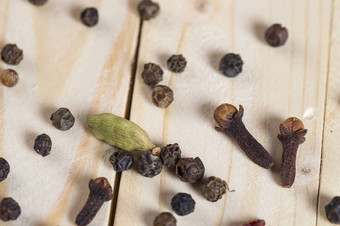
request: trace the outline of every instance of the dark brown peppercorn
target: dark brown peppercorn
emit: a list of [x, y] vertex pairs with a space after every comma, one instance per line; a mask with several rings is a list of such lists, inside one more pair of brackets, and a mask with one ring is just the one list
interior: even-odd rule
[[144, 64], [144, 70], [142, 73], [142, 77], [146, 85], [155, 85], [159, 83], [159, 82], [163, 80], [163, 72], [162, 68], [158, 65], [153, 63], [146, 63], [148, 64]]
[[267, 42], [270, 46], [275, 47], [283, 46], [286, 42], [288, 38], [288, 33], [287, 29], [281, 26], [281, 24], [274, 24], [267, 29], [265, 33], [265, 38]]
[[8, 87], [12, 87], [16, 85], [19, 79], [19, 77], [18, 73], [14, 70], [10, 69], [5, 69], [1, 74], [1, 80], [4, 85]]
[[184, 58], [182, 54], [178, 55], [174, 55], [169, 58], [167, 62], [168, 67], [170, 71], [178, 73], [183, 72], [186, 66], [187, 62], [185, 58]]
[[143, 0], [139, 3], [138, 8], [138, 10], [140, 15], [142, 19], [147, 20], [149, 20], [156, 17], [159, 13], [160, 9], [159, 4], [151, 1], [152, 0]]
[[153, 89], [152, 96], [152, 100], [154, 104], [158, 107], [162, 108], [166, 108], [173, 102], [174, 98], [173, 91], [167, 86], [162, 85], [158, 85]]
[[0, 219], [6, 222], [11, 220], [15, 220], [19, 217], [21, 213], [21, 209], [18, 203], [13, 199], [9, 197], [7, 198], [3, 198], [0, 204]]
[[93, 8], [86, 8], [86, 9], [82, 11], [81, 16], [81, 20], [83, 23], [85, 25], [89, 27], [95, 26], [98, 22], [99, 21], [99, 17], [97, 9], [92, 7]]
[[257, 221], [253, 221], [249, 223], [245, 224], [242, 225], [244, 226], [265, 226], [265, 221], [263, 220], [255, 220]]
[[201, 179], [203, 177], [205, 170], [205, 168], [202, 162], [199, 157], [194, 158], [183, 158], [179, 160], [176, 166], [176, 173], [179, 178], [184, 182], [194, 183]]
[[173, 211], [177, 214], [181, 216], [187, 215], [193, 212], [195, 208], [195, 202], [192, 198], [190, 194], [184, 193], [178, 193], [172, 198], [171, 205]]
[[134, 163], [134, 158], [132, 154], [130, 152], [122, 150], [119, 150], [111, 155], [109, 160], [113, 167], [115, 171], [120, 172], [122, 172], [128, 170], [132, 168]]
[[307, 134], [307, 130], [305, 129], [303, 124], [301, 120], [296, 118], [292, 117], [284, 121], [280, 126], [280, 133], [277, 138], [282, 142], [283, 148], [282, 160], [281, 171], [281, 176], [282, 186], [288, 188], [292, 186], [294, 182], [296, 173], [296, 157], [298, 148], [300, 144], [304, 143], [305, 139], [305, 135]]
[[13, 65], [18, 65], [23, 59], [23, 52], [22, 50], [18, 48], [16, 44], [8, 44], [2, 49], [1, 56], [3, 61], [8, 64]]
[[230, 53], [228, 54], [227, 54], [221, 59], [219, 68], [220, 70], [225, 76], [230, 77], [234, 77], [238, 75], [238, 74], [242, 72], [243, 62], [239, 54]]
[[47, 1], [48, 0], [30, 0], [28, 1], [37, 6], [41, 6], [45, 4]]
[[178, 162], [181, 158], [181, 150], [178, 145], [177, 143], [173, 144], [169, 144], [166, 146], [162, 147], [160, 155], [163, 165], [170, 168], [174, 168]]
[[168, 212], [163, 212], [160, 214], [154, 219], [153, 226], [176, 226], [177, 219], [176, 221], [175, 217], [170, 213]]
[[216, 177], [210, 176], [212, 177], [202, 179], [201, 184], [201, 190], [203, 195], [208, 201], [215, 202], [220, 199], [221, 199], [224, 194], [226, 193], [227, 187], [227, 183], [223, 180], [217, 177]]
[[3, 158], [0, 157], [0, 182], [6, 179], [10, 171], [10, 166], [8, 162]]
[[73, 127], [75, 120], [75, 119], [71, 112], [66, 108], [61, 108], [59, 109], [51, 115], [50, 120], [51, 120], [54, 127], [60, 130], [64, 131], [68, 130]]
[[329, 221], [334, 224], [340, 224], [340, 197], [338, 196], [337, 196], [333, 198], [331, 202], [327, 205], [325, 207], [326, 214]]
[[159, 157], [153, 155], [149, 153], [143, 153], [145, 154], [141, 155], [137, 161], [137, 171], [143, 176], [147, 177], [152, 178], [157, 175], [161, 173], [162, 167], [162, 163]]
[[81, 211], [77, 216], [76, 220], [76, 224], [79, 225], [84, 226], [90, 223], [96, 215], [99, 210], [103, 204], [105, 202], [110, 201], [113, 197], [113, 192], [112, 188], [107, 179], [103, 177], [100, 177], [93, 180], [93, 179], [90, 180], [89, 185], [90, 193], [87, 201], [85, 205]]
[[215, 128], [217, 131], [225, 133], [230, 135], [235, 138], [237, 142], [241, 148], [245, 153], [252, 161], [260, 166], [265, 168], [269, 168], [273, 165], [273, 161], [271, 156], [266, 150], [249, 132], [246, 128], [242, 121], [243, 113], [245, 112], [241, 104], [238, 111], [235, 106], [228, 104], [222, 104], [215, 109], [214, 114], [214, 118], [217, 124]]
[[40, 134], [35, 140], [34, 146], [34, 150], [39, 154], [44, 157], [50, 154], [51, 149], [52, 145], [52, 142], [50, 138], [47, 134]]

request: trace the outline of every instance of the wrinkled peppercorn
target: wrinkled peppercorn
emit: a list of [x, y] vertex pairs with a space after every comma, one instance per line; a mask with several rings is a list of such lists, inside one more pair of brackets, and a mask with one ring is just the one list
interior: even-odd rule
[[288, 38], [288, 33], [287, 29], [281, 26], [281, 24], [274, 24], [268, 28], [265, 33], [265, 38], [267, 42], [270, 46], [275, 47], [283, 46], [286, 42]]
[[175, 217], [170, 213], [168, 212], [163, 212], [160, 214], [154, 219], [153, 226], [176, 226], [177, 219], [176, 221]]
[[178, 55], [174, 55], [169, 58], [167, 62], [168, 67], [170, 71], [178, 73], [183, 72], [186, 66], [187, 62], [185, 58], [184, 58], [182, 54]]
[[255, 220], [257, 221], [253, 221], [249, 223], [245, 224], [242, 225], [244, 226], [265, 226], [265, 221], [263, 220]]
[[96, 8], [90, 7], [92, 8], [86, 8], [86, 9], [82, 11], [81, 16], [81, 20], [83, 23], [85, 25], [89, 27], [95, 26], [98, 23], [99, 19], [98, 10]]
[[224, 194], [226, 193], [227, 187], [227, 183], [223, 180], [217, 177], [211, 176], [212, 177], [202, 179], [201, 184], [201, 190], [203, 195], [208, 201], [215, 202], [220, 199], [221, 199]]
[[158, 65], [153, 63], [146, 63], [148, 64], [144, 64], [144, 70], [142, 73], [142, 77], [146, 85], [155, 85], [159, 83], [159, 82], [163, 80], [163, 72], [162, 68]]
[[176, 166], [176, 173], [180, 179], [184, 182], [194, 183], [201, 179], [203, 177], [205, 170], [205, 168], [202, 162], [199, 157], [194, 158], [183, 158], [179, 160]]
[[18, 73], [14, 70], [10, 69], [5, 69], [1, 74], [1, 80], [4, 85], [8, 87], [12, 87], [16, 85], [19, 79], [19, 77]]
[[28, 1], [37, 6], [41, 6], [45, 4], [47, 1], [48, 0], [30, 0]]
[[18, 48], [16, 44], [8, 44], [4, 46], [1, 53], [2, 60], [6, 63], [12, 65], [18, 65], [23, 59], [23, 52], [22, 50]]
[[178, 214], [178, 215], [183, 216], [189, 214], [193, 212], [195, 208], [195, 202], [192, 198], [190, 194], [184, 193], [177, 193], [172, 199], [171, 204], [172, 210]]
[[119, 150], [111, 155], [109, 160], [112, 165], [114, 170], [118, 172], [122, 172], [128, 170], [132, 168], [134, 163], [134, 158], [132, 154], [130, 152], [122, 150]]
[[328, 220], [332, 223], [336, 224], [340, 224], [340, 198], [339, 196], [335, 196], [329, 204], [325, 206], [325, 209]]
[[152, 0], [142, 0], [138, 5], [138, 10], [140, 15], [142, 19], [147, 20], [149, 20], [156, 17], [159, 13], [160, 9], [159, 4], [151, 1]]
[[159, 157], [153, 155], [149, 153], [143, 153], [145, 154], [141, 155], [137, 161], [137, 171], [143, 176], [147, 177], [152, 178], [160, 173], [162, 169], [162, 163]]
[[51, 148], [52, 146], [52, 142], [50, 138], [47, 134], [42, 134], [36, 137], [34, 145], [34, 150], [39, 154], [44, 157], [50, 154]]
[[10, 166], [8, 162], [3, 158], [0, 157], [0, 182], [6, 179], [10, 171]]
[[4, 221], [15, 220], [19, 217], [21, 213], [21, 209], [18, 203], [13, 199], [9, 197], [7, 198], [3, 198], [0, 204], [0, 219]]
[[181, 158], [181, 150], [178, 145], [177, 143], [173, 144], [169, 144], [163, 147], [162, 148], [160, 154], [160, 155], [163, 165], [170, 168], [174, 168], [178, 162]]
[[167, 86], [162, 85], [158, 85], [153, 89], [152, 96], [152, 100], [154, 104], [158, 107], [162, 108], [166, 108], [173, 102], [174, 98], [173, 91]]
[[227, 54], [221, 59], [219, 68], [220, 70], [225, 76], [230, 77], [234, 77], [238, 75], [238, 74], [242, 72], [243, 62], [239, 54], [230, 53], [228, 54]]
[[61, 108], [59, 109], [51, 115], [50, 120], [51, 120], [54, 127], [60, 130], [64, 131], [68, 130], [73, 127], [75, 120], [75, 119], [71, 112], [66, 108]]

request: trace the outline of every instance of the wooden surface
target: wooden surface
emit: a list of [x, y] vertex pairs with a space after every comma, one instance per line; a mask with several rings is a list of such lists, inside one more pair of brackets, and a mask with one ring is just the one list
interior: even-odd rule
[[[340, 2], [336, 0], [271, 0], [181, 0], [159, 1], [162, 10], [156, 19], [141, 23], [136, 8], [138, 0], [113, 1], [109, 0], [50, 0], [44, 7], [36, 7], [23, 0], [2, 0], [0, 4], [0, 44], [15, 43], [24, 50], [24, 59], [19, 66], [10, 66], [1, 62], [0, 69], [12, 68], [18, 71], [21, 80], [14, 88], [0, 87], [0, 154], [11, 164], [11, 171], [7, 179], [0, 184], [0, 197], [13, 197], [21, 205], [22, 213], [18, 220], [3, 225], [74, 225], [75, 218], [87, 199], [89, 179], [101, 176], [107, 177], [115, 188], [115, 196], [112, 202], [105, 203], [91, 225], [144, 226], [151, 225], [156, 215], [163, 211], [171, 211], [170, 200], [178, 192], [191, 193], [196, 202], [196, 211], [185, 217], [176, 216], [179, 225], [212, 226], [235, 226], [259, 218], [265, 219], [269, 226], [331, 225], [325, 216], [324, 206], [336, 195], [340, 196], [338, 140], [339, 82], [338, 76], [340, 56]], [[200, 193], [199, 187], [181, 182], [172, 170], [164, 169], [160, 175], [152, 179], [143, 177], [134, 170], [116, 176], [108, 160], [114, 149], [93, 138], [86, 130], [85, 119], [89, 114], [111, 112], [131, 119], [146, 130], [155, 144], [161, 146], [171, 143], [179, 142], [184, 157], [200, 157], [204, 163], [207, 176], [217, 176], [223, 178], [235, 192], [228, 193], [216, 203], [207, 202]], [[250, 161], [231, 138], [214, 130], [213, 110], [221, 103], [242, 104], [245, 109], [243, 120], [248, 129], [273, 156], [275, 165], [271, 170], [262, 169]], [[280, 123], [290, 116], [301, 118], [309, 132], [298, 152], [296, 181], [291, 189], [280, 187], [280, 166], [282, 147], [277, 137]], [[141, 78], [144, 63], [157, 62], [164, 70], [164, 79], [160, 84], [171, 86], [176, 100], [166, 110], [158, 108], [151, 102], [151, 89], [144, 84]], [[234, 78], [227, 78], [218, 71], [219, 61], [223, 55], [232, 52], [239, 53], [244, 61], [243, 73]], [[289, 30], [289, 39], [285, 46], [278, 48], [268, 47], [263, 38], [266, 28], [277, 21]], [[68, 107], [76, 117], [76, 125], [67, 132], [58, 131], [50, 123], [49, 116], [60, 107]], [[52, 155], [42, 158], [33, 151], [34, 138], [41, 133], [49, 133], [53, 142]], [[95, 27], [89, 28], [81, 24], [79, 17], [81, 10], [89, 6], [98, 7], [101, 22]], [[188, 64], [184, 73], [176, 74], [167, 70], [166, 61], [171, 55], [180, 53], [186, 57]]]

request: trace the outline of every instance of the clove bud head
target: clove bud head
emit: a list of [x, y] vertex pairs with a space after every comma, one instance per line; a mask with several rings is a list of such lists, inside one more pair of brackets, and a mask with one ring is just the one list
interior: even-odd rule
[[295, 136], [297, 136], [298, 142], [298, 144], [300, 144], [304, 143], [305, 139], [304, 135], [305, 136], [307, 132], [307, 131], [304, 126], [302, 121], [300, 119], [293, 117], [291, 117], [287, 119], [280, 125], [280, 133], [282, 133], [278, 135], [278, 138], [281, 140], [294, 135]]
[[217, 124], [216, 127], [217, 130], [229, 129], [231, 121], [232, 121], [237, 118], [242, 118], [244, 110], [243, 109], [242, 105], [239, 106], [239, 110], [233, 105], [225, 103], [226, 104], [222, 104], [217, 107], [214, 112], [214, 118]]

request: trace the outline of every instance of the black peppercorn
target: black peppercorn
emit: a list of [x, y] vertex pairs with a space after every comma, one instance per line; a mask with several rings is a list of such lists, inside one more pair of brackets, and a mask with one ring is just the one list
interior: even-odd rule
[[42, 134], [36, 137], [34, 145], [34, 150], [39, 154], [44, 157], [50, 154], [51, 148], [52, 146], [52, 142], [50, 138], [47, 134]]
[[144, 70], [142, 73], [142, 77], [146, 85], [155, 85], [159, 83], [159, 82], [163, 80], [163, 72], [162, 68], [158, 65], [153, 63], [146, 63], [148, 64], [144, 64]]
[[169, 58], [167, 62], [168, 67], [170, 71], [178, 73], [183, 72], [186, 66], [187, 62], [185, 58], [184, 58], [182, 54], [178, 55], [174, 55]]
[[267, 42], [270, 46], [275, 47], [283, 46], [286, 42], [288, 38], [288, 33], [287, 29], [281, 26], [281, 24], [274, 24], [268, 28], [265, 33], [265, 38]]
[[1, 74], [1, 80], [4, 85], [8, 87], [12, 87], [16, 85], [19, 79], [19, 77], [18, 73], [14, 70], [10, 69], [5, 69]]
[[239, 54], [230, 53], [228, 54], [227, 54], [221, 59], [219, 68], [220, 70], [225, 76], [230, 77], [234, 77], [238, 75], [238, 74], [242, 72], [243, 62]]
[[1, 55], [3, 61], [8, 64], [13, 65], [18, 65], [23, 59], [23, 51], [19, 48], [18, 48], [16, 44], [6, 44], [2, 50]]
[[162, 108], [166, 108], [173, 102], [174, 98], [173, 91], [167, 86], [162, 85], [158, 85], [153, 89], [152, 96], [152, 100], [154, 104], [158, 107]]
[[51, 120], [54, 127], [60, 130], [64, 131], [68, 130], [73, 127], [75, 120], [75, 119], [71, 112], [66, 108], [61, 108], [59, 109], [51, 115], [50, 120]]
[[140, 15], [142, 19], [147, 20], [149, 20], [156, 17], [159, 13], [160, 9], [159, 4], [151, 1], [152, 0], [142, 0], [138, 5], [138, 10]]
[[173, 211], [177, 214], [181, 216], [187, 215], [193, 212], [195, 208], [195, 202], [192, 198], [190, 194], [184, 193], [178, 193], [172, 198], [171, 205]]
[[30, 0], [28, 1], [37, 6], [41, 6], [45, 4], [47, 1], [48, 0]]
[[175, 217], [170, 213], [168, 212], [163, 212], [160, 214], [154, 219], [153, 226], [176, 226], [177, 219], [176, 221]]
[[21, 213], [21, 209], [18, 203], [13, 199], [9, 197], [10, 198], [3, 198], [0, 204], [0, 219], [4, 221], [15, 220], [18, 218]]
[[145, 154], [141, 155], [137, 161], [137, 171], [143, 176], [147, 177], [152, 178], [160, 173], [162, 169], [162, 164], [160, 158], [149, 153], [143, 153]]
[[202, 179], [201, 184], [201, 190], [203, 195], [208, 201], [215, 202], [220, 199], [221, 199], [224, 194], [226, 193], [227, 187], [227, 183], [219, 178], [211, 176], [212, 177]]
[[328, 220], [332, 223], [336, 224], [340, 224], [340, 198], [339, 196], [335, 196], [329, 204], [325, 206], [325, 209]]
[[85, 25], [89, 27], [95, 26], [98, 22], [99, 18], [98, 12], [96, 8], [90, 7], [92, 8], [86, 8], [86, 9], [82, 11], [81, 16], [81, 20], [83, 23]]
[[161, 159], [163, 164], [164, 165], [170, 168], [174, 168], [179, 160], [181, 159], [181, 150], [178, 145], [177, 143], [173, 144], [169, 144], [166, 146], [162, 147], [160, 154]]
[[10, 166], [8, 162], [3, 158], [0, 157], [0, 182], [6, 179], [10, 171]]
[[183, 158], [179, 160], [176, 166], [176, 173], [179, 178], [184, 182], [194, 183], [201, 179], [203, 177], [205, 170], [205, 168], [202, 162], [199, 157], [194, 158]]
[[119, 150], [111, 155], [109, 160], [112, 165], [114, 170], [118, 172], [122, 172], [128, 170], [132, 168], [134, 163], [134, 159], [132, 154], [130, 152], [122, 150]]

